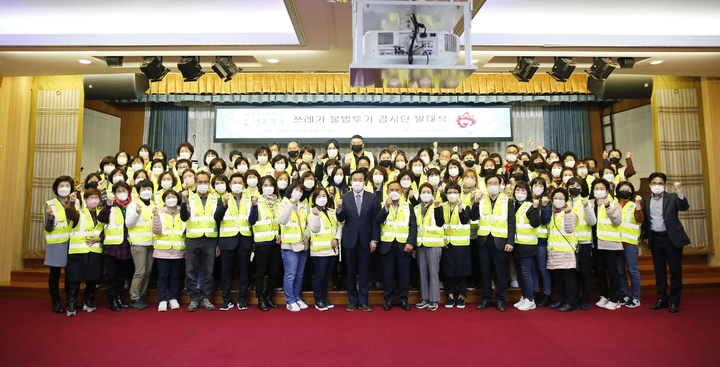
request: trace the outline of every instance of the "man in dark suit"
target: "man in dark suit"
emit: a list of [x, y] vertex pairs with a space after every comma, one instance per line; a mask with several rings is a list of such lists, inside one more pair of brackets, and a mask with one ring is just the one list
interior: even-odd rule
[[[380, 209], [380, 205], [377, 201], [375, 195], [364, 190], [366, 175], [364, 170], [357, 170], [351, 174], [352, 191], [345, 193], [337, 203], [337, 218], [339, 222], [344, 222], [342, 239], [341, 244], [347, 267], [347, 276], [346, 281], [349, 304], [345, 311], [354, 311], [357, 307], [367, 312], [372, 311], [368, 304], [369, 277], [368, 279], [370, 253], [375, 251], [379, 238], [379, 226], [374, 220]], [[359, 275], [359, 287], [356, 283], [356, 275]]]
[[[690, 206], [682, 190], [682, 185], [678, 182], [674, 182], [675, 193], [666, 193], [665, 189], [667, 178], [665, 174], [660, 172], [655, 172], [649, 175], [649, 183], [652, 194], [644, 198], [642, 211], [645, 219], [643, 225], [643, 236], [646, 240], [651, 251], [654, 266], [658, 299], [651, 309], [656, 310], [669, 307], [671, 313], [679, 312], [679, 306], [682, 289], [682, 259], [683, 247], [689, 245], [690, 241], [678, 217], [678, 212], [688, 210]], [[670, 281], [671, 289], [669, 296], [667, 290], [667, 275], [666, 266], [669, 267], [671, 277]]]

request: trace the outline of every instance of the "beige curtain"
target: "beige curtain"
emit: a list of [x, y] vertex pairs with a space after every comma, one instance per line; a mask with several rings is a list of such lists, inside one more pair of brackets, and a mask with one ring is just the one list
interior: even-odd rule
[[668, 177], [667, 191], [673, 191], [673, 182], [679, 182], [683, 183], [683, 190], [690, 203], [690, 210], [680, 213], [680, 219], [692, 242], [690, 246], [686, 248], [686, 253], [697, 254], [707, 254], [712, 250], [708, 245], [706, 225], [706, 214], [703, 181], [704, 177], [702, 163], [697, 89], [691, 88], [684, 89], [655, 89], [655, 95], [657, 103], [658, 129], [661, 169]]
[[78, 129], [81, 100], [80, 90], [38, 90], [37, 95], [37, 111], [35, 125], [35, 145], [33, 174], [30, 230], [29, 241], [24, 244], [23, 252], [24, 258], [43, 258], [46, 245], [43, 232], [44, 216], [43, 204], [48, 200], [54, 197], [52, 190], [52, 184], [57, 177], [63, 175], [74, 176], [78, 141]]

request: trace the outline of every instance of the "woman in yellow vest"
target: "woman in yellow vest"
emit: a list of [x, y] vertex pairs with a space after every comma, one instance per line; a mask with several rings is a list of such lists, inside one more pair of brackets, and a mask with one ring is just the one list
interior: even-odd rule
[[[152, 229], [154, 234], [153, 257], [157, 263], [158, 273], [157, 278], [158, 300], [158, 312], [164, 312], [168, 309], [179, 309], [179, 303], [181, 276], [180, 270], [185, 254], [185, 223], [180, 219], [179, 194], [170, 188], [162, 193], [161, 201], [165, 204], [153, 212], [153, 225]], [[168, 289], [169, 291], [169, 303], [168, 300]]]
[[410, 170], [414, 176], [413, 182], [418, 188], [422, 183], [426, 182], [424, 175], [425, 170], [423, 162], [419, 158], [415, 157], [415, 158], [411, 159], [408, 165]]
[[[442, 204], [443, 212], [443, 221], [436, 221], [436, 226], [444, 226], [444, 248], [441, 258], [441, 269], [444, 279], [444, 288], [447, 294], [445, 308], [455, 307], [464, 308], [467, 289], [467, 276], [471, 274], [470, 247], [470, 219], [477, 219], [477, 213], [472, 213], [471, 207], [465, 205], [460, 199], [461, 187], [454, 183], [450, 183], [445, 190], [447, 201]], [[435, 198], [435, 205], [439, 205], [439, 199]]]
[[593, 230], [593, 241], [597, 250], [594, 254], [596, 259], [594, 268], [598, 283], [598, 290], [601, 296], [600, 301], [595, 304], [599, 307], [612, 310], [620, 308], [619, 298], [620, 296], [618, 267], [619, 257], [623, 255], [622, 237], [619, 226], [622, 220], [622, 210], [620, 206], [611, 196], [611, 184], [604, 179], [597, 179], [593, 182], [591, 199], [594, 198], [597, 223]]
[[153, 243], [152, 222], [153, 212], [156, 208], [153, 198], [153, 184], [149, 181], [142, 181], [136, 187], [139, 196], [139, 200], [131, 202], [127, 207], [125, 224], [128, 229], [128, 237], [135, 270], [130, 287], [131, 306], [135, 310], [143, 310], [149, 306], [145, 297], [152, 269], [153, 259], [152, 255], [153, 251]]
[[301, 201], [303, 201], [307, 207], [312, 207], [311, 197], [316, 187], [318, 187], [318, 181], [315, 176], [312, 172], [306, 171], [293, 183], [297, 182], [301, 189], [303, 193]]
[[409, 201], [412, 207], [413, 207], [419, 203], [419, 191], [416, 184], [415, 185], [414, 178], [412, 172], [404, 170], [396, 176], [396, 180], [400, 183], [402, 190], [402, 195], [404, 199]]
[[326, 190], [332, 202], [334, 202], [340, 199], [342, 195], [350, 190], [347, 184], [345, 173], [342, 167], [335, 167], [331, 172], [329, 178], [330, 183], [326, 186]]
[[291, 180], [288, 172], [284, 170], [280, 171], [275, 171], [274, 177], [278, 186], [278, 196], [284, 197], [289, 185]]
[[540, 200], [531, 198], [529, 185], [524, 181], [520, 181], [515, 184], [513, 195], [515, 204], [516, 226], [514, 253], [516, 269], [518, 269], [518, 280], [522, 295], [520, 301], [513, 306], [521, 311], [528, 311], [536, 308], [533, 285], [538, 281], [534, 279], [533, 266], [537, 253], [538, 233], [537, 229], [541, 224], [541, 215]]
[[288, 188], [286, 196], [278, 204], [277, 221], [280, 225], [281, 256], [284, 268], [283, 287], [286, 309], [292, 312], [298, 312], [309, 307], [301, 299], [300, 294], [305, 266], [309, 255], [309, 246], [310, 232], [307, 227], [308, 205], [301, 200], [304, 191], [299, 182], [295, 182]]
[[87, 206], [79, 211], [74, 205], [66, 206], [65, 210], [67, 218], [76, 218], [71, 220], [71, 229], [66, 272], [67, 316], [76, 316], [75, 304], [78, 298], [80, 283], [85, 282], [83, 311], [93, 312], [97, 309], [94, 305], [94, 297], [96, 285], [102, 274], [102, 250], [101, 237], [103, 230], [103, 224], [97, 220], [101, 196], [101, 192], [91, 188], [86, 190], [83, 196]]
[[125, 281], [131, 273], [132, 265], [132, 259], [128, 237], [128, 231], [125, 225], [126, 208], [131, 201], [129, 196], [130, 188], [128, 184], [123, 181], [113, 186], [112, 193], [107, 195], [105, 206], [98, 215], [98, 220], [105, 224], [103, 246], [103, 262], [106, 274], [106, 287], [110, 310], [118, 311], [129, 306], [121, 302]]
[[123, 150], [121, 150], [116, 153], [115, 158], [116, 163], [118, 168], [122, 168], [125, 172], [127, 176], [131, 176], [132, 172], [129, 164], [130, 157], [127, 151]]
[[[546, 181], [542, 178], [538, 177], [531, 180], [529, 187], [533, 196], [533, 200], [539, 200], [541, 211], [541, 224], [537, 229], [538, 238], [537, 253], [533, 270], [533, 291], [536, 295], [534, 300], [537, 307], [543, 307], [548, 306], [551, 302], [551, 291], [552, 279], [550, 271], [547, 268], [548, 223], [550, 222], [552, 209], [549, 198], [546, 193]], [[540, 281], [542, 279], [543, 291], [542, 295], [540, 292]]]
[[400, 152], [395, 155], [393, 162], [393, 166], [396, 168], [392, 172], [391, 179], [397, 179], [399, 173], [405, 170], [409, 170], [410, 168], [408, 165], [408, 160], [405, 154]]
[[112, 190], [112, 185], [122, 181], [123, 182], [127, 182], [127, 176], [125, 172], [126, 171], [121, 168], [116, 168], [108, 175], [107, 184], [108, 190]]
[[445, 189], [443, 184], [442, 184], [440, 172], [437, 168], [431, 168], [426, 171], [425, 176], [427, 178], [427, 182], [433, 187], [434, 193], [434, 199], [441, 199]]
[[145, 170], [149, 172], [150, 168], [150, 161], [151, 163], [150, 154], [151, 148], [148, 144], [143, 144], [138, 148], [138, 152], [137, 156], [141, 157], [143, 160], [143, 165]]
[[246, 187], [245, 185], [245, 194], [251, 197], [254, 196], [258, 196], [262, 195], [262, 192], [258, 185], [261, 177], [257, 171], [253, 170], [248, 170], [244, 175]]
[[245, 175], [249, 169], [250, 165], [248, 159], [244, 157], [241, 157], [236, 159], [233, 163], [233, 167], [234, 167], [233, 173], [239, 173], [243, 175]]
[[136, 172], [143, 170], [141, 171], [149, 172], [144, 170], [144, 161], [142, 157], [138, 156], [134, 156], [130, 159], [129, 168], [130, 166], [128, 173], [129, 177], [132, 173], [133, 176]]
[[550, 183], [554, 188], [558, 188], [563, 186], [564, 184], [562, 176], [562, 172], [564, 168], [563, 164], [559, 161], [555, 161], [551, 166], [550, 170], [552, 182]]
[[163, 203], [162, 198], [165, 192], [169, 190], [175, 190], [177, 185], [178, 181], [171, 171], [167, 171], [158, 176], [158, 182], [156, 182], [158, 189], [153, 199], [154, 202], [157, 207], [161, 207], [165, 204]]
[[417, 243], [414, 255], [417, 258], [420, 276], [421, 300], [415, 307], [419, 309], [427, 308], [430, 312], [437, 310], [440, 297], [440, 284], [439, 277], [441, 256], [445, 245], [445, 235], [443, 227], [444, 219], [443, 207], [439, 200], [433, 200], [433, 188], [429, 183], [425, 183], [420, 186], [419, 193], [420, 203], [414, 207], [417, 224]]
[[576, 265], [577, 239], [574, 234], [577, 222], [577, 217], [567, 203], [569, 196], [565, 188], [558, 188], [554, 190], [552, 198], [553, 214], [551, 221], [548, 225], [549, 235], [547, 248], [548, 252], [547, 268], [553, 272], [557, 281], [558, 295], [557, 302], [553, 303], [550, 307], [561, 312], [575, 311], [577, 304]]
[[[641, 231], [641, 225], [644, 221], [644, 217], [642, 209], [642, 199], [639, 195], [635, 196], [635, 191], [633, 186], [630, 182], [624, 181], [617, 184], [616, 189], [616, 196], [622, 209], [622, 219], [620, 227], [623, 249], [623, 253], [618, 260], [619, 286], [621, 295], [620, 300], [627, 307], [632, 308], [640, 306], [640, 275], [638, 267], [638, 244]], [[630, 277], [632, 288], [630, 293], [627, 277], [628, 273]], [[634, 203], [630, 200], [634, 198]]]
[[68, 176], [61, 176], [56, 178], [52, 186], [52, 190], [56, 197], [47, 201], [44, 210], [45, 217], [44, 226], [45, 239], [47, 244], [44, 265], [51, 267], [48, 281], [50, 294], [52, 302], [52, 310], [56, 313], [62, 313], [66, 311], [61, 304], [59, 289], [59, 285], [61, 269], [67, 266], [67, 257], [71, 230], [70, 221], [77, 218], [68, 218], [66, 215], [66, 208], [75, 206], [77, 202], [77, 194], [72, 193], [75, 184], [73, 179]]
[[[478, 220], [470, 220], [470, 238], [471, 260], [471, 274], [468, 279], [468, 290], [475, 290], [480, 282], [480, 270], [478, 238]], [[472, 206], [474, 199], [478, 192], [480, 192], [477, 172], [473, 169], [466, 169], [462, 175], [462, 181], [460, 199], [463, 202], [465, 206]], [[484, 180], [483, 182], [481, 179], [482, 187], [485, 188]]]
[[313, 176], [314, 178], [314, 174], [311, 169], [311, 164], [306, 162], [302, 160], [298, 160], [296, 164], [298, 170], [292, 173], [294, 179], [300, 179], [306, 172], [310, 172]]
[[376, 166], [369, 171], [368, 177], [372, 178], [368, 182], [366, 190], [370, 192], [374, 193], [378, 201], [382, 205], [387, 198], [387, 182], [388, 176], [387, 171], [384, 167], [380, 166]]
[[254, 169], [262, 176], [270, 175], [274, 175], [275, 171], [273, 165], [269, 161], [270, 155], [271, 157], [271, 152], [269, 148], [265, 146], [261, 146], [255, 149], [254, 155], [257, 162], [257, 164], [251, 168]]
[[[313, 207], [308, 216], [307, 226], [310, 231], [310, 256], [312, 260], [314, 269], [312, 276], [312, 286], [315, 308], [320, 311], [325, 311], [335, 306], [328, 299], [329, 278], [332, 274], [340, 250], [339, 246], [342, 235], [342, 226], [337, 220], [331, 197], [325, 188], [317, 188], [311, 198]], [[342, 167], [337, 167], [335, 171], [343, 172]]]
[[378, 166], [382, 167], [385, 169], [388, 176], [388, 181], [392, 177], [395, 170], [392, 160], [392, 156], [391, 152], [387, 149], [382, 149], [378, 156]]
[[463, 168], [461, 163], [457, 160], [450, 160], [447, 165], [447, 167], [444, 174], [443, 179], [444, 184], [452, 183], [456, 183], [462, 186], [462, 182]]
[[566, 184], [570, 198], [568, 204], [572, 209], [578, 219], [578, 224], [576, 227], [575, 234], [578, 240], [578, 280], [580, 281], [579, 288], [582, 293], [579, 298], [579, 308], [586, 311], [590, 306], [590, 295], [592, 291], [592, 279], [590, 270], [592, 247], [592, 228], [596, 223], [595, 211], [594, 201], [588, 200], [583, 194], [583, 180], [579, 177], [574, 177], [569, 179]]
[[[252, 227], [253, 234], [256, 269], [254, 278], [256, 295], [258, 299], [258, 306], [261, 311], [268, 311], [268, 308], [279, 308], [272, 300], [272, 292], [279, 279], [281, 258], [280, 249], [280, 241], [278, 241], [279, 229], [277, 221], [277, 214], [278, 206], [275, 179], [269, 175], [261, 178], [259, 183], [261, 190], [260, 195], [253, 195], [251, 201], [252, 205], [250, 210], [248, 222]], [[267, 283], [263, 281], [267, 274], [268, 278]], [[251, 175], [248, 173], [248, 180]]]

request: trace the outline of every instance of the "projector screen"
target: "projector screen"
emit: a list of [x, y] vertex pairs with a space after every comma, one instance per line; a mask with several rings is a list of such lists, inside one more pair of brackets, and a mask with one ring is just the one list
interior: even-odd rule
[[214, 142], [264, 143], [275, 141], [300, 140], [304, 142], [324, 142], [329, 139], [334, 138], [341, 142], [348, 142], [354, 134], [362, 135], [366, 142], [434, 141], [457, 142], [512, 141], [511, 105], [481, 106], [469, 105], [401, 107], [354, 105], [345, 107], [306, 106], [302, 107], [269, 106], [258, 107], [236, 106], [228, 107], [216, 106]]

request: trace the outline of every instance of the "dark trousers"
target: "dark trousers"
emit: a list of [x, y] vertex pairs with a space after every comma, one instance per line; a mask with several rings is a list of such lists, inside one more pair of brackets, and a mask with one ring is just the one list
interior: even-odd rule
[[220, 261], [221, 259], [221, 283], [222, 295], [224, 303], [232, 302], [231, 286], [233, 277], [233, 267], [236, 263], [238, 267], [240, 281], [238, 295], [238, 302], [247, 300], [247, 293], [250, 279], [249, 274], [251, 250], [246, 249], [243, 245], [247, 241], [252, 242], [252, 237], [239, 236], [238, 241], [238, 245], [233, 250], [221, 250]]
[[108, 300], [113, 301], [121, 297], [124, 289], [124, 285], [125, 281], [132, 270], [132, 259], [119, 259], [109, 256], [103, 256], [103, 261], [107, 277], [105, 282]]
[[557, 284], [558, 290], [558, 301], [562, 304], [567, 304], [573, 307], [577, 306], [578, 299], [576, 279], [576, 269], [558, 269], [552, 271], [554, 278], [553, 282]]
[[[672, 304], [679, 305], [682, 292], [682, 260], [683, 248], [677, 248], [672, 244], [667, 236], [662, 236], [651, 232], [651, 252], [653, 261], [656, 283], [656, 288], [659, 299]], [[671, 273], [670, 282], [671, 290], [669, 296], [667, 290], [668, 286], [667, 273], [667, 267]]]
[[521, 290], [522, 297], [530, 300], [534, 300], [533, 281], [533, 265], [535, 261], [535, 256], [522, 257], [522, 258], [515, 256], [515, 264], [518, 277], [517, 277]]
[[[78, 299], [79, 291], [80, 286], [81, 282], [68, 282], [65, 289], [67, 298], [66, 303], [68, 305], [72, 305], [76, 303]], [[85, 303], [94, 303], [94, 296], [97, 283], [96, 281], [86, 281], [85, 284], [85, 288], [83, 297]]]
[[[344, 252], [347, 270], [346, 283], [348, 298], [350, 304], [368, 304], [369, 277], [368, 279], [370, 256], [369, 249], [362, 246], [358, 243], [354, 248], [343, 248]], [[357, 279], [359, 275], [359, 281]]]
[[315, 303], [324, 302], [328, 301], [328, 295], [329, 279], [336, 264], [337, 256], [316, 256], [311, 257], [314, 269], [313, 268], [312, 281], [312, 289]]
[[394, 240], [388, 252], [382, 255], [383, 271], [383, 288], [384, 298], [386, 302], [393, 302], [395, 299], [395, 287], [394, 276], [397, 274], [398, 302], [407, 302], [409, 289], [410, 273], [411, 253], [404, 252], [403, 249], [405, 244], [401, 244]]
[[471, 274], [468, 278], [468, 283], [473, 286], [477, 286], [480, 282], [481, 274], [481, 268], [480, 257], [479, 253], [480, 249], [478, 242], [478, 237], [470, 240], [471, 264]]
[[[256, 271], [254, 279], [255, 285], [256, 295], [258, 299], [263, 299], [267, 297], [271, 297], [275, 286], [278, 282], [280, 278], [281, 250], [280, 245], [256, 245], [254, 258], [256, 265]], [[267, 274], [268, 278], [266, 285], [264, 287], [264, 278]]]
[[369, 278], [370, 284], [374, 286], [376, 283], [384, 281], [384, 273], [383, 260], [382, 256], [379, 251], [376, 251], [370, 254], [369, 253], [370, 258], [369, 263]]
[[[199, 238], [186, 238], [186, 276], [185, 289], [191, 301], [200, 302], [205, 298], [209, 298], [213, 285], [213, 280], [212, 276], [215, 259], [215, 254], [217, 238], [208, 238], [203, 236]], [[201, 265], [204, 271], [204, 276], [198, 290], [198, 275]]]
[[495, 293], [496, 302], [500, 303], [504, 303], [508, 287], [509, 269], [509, 253], [502, 250], [497, 249], [493, 237], [490, 235], [485, 238], [484, 245], [480, 246], [479, 252], [482, 276], [483, 288], [483, 300], [491, 302], [493, 298], [492, 293], [492, 271], [495, 270], [497, 281], [495, 285], [496, 295]]
[[181, 269], [183, 259], [156, 259], [155, 258], [158, 270], [157, 284], [158, 292], [158, 302], [168, 301], [167, 292], [169, 288], [169, 299], [174, 299], [179, 301], [179, 296], [181, 277], [180, 269]]
[[444, 289], [447, 295], [453, 295], [453, 299], [458, 299], [459, 296], [466, 297], [467, 289], [467, 276], [459, 277], [452, 277], [446, 276], [443, 281]]
[[[50, 271], [48, 279], [48, 284], [50, 296], [53, 303], [58, 303], [61, 301], [60, 297], [59, 286], [61, 270], [61, 267], [50, 267]], [[65, 281], [65, 288], [68, 289], [67, 281]]]
[[605, 297], [611, 302], [618, 302], [620, 290], [619, 289], [619, 275], [617, 271], [618, 265], [618, 256], [623, 256], [622, 250], [598, 250], [597, 252], [602, 269], [605, 273], [601, 273], [598, 280], [600, 285], [600, 292], [601, 296]]
[[579, 244], [578, 254], [580, 263], [578, 264], [579, 270], [577, 273], [577, 280], [579, 287], [579, 291], [581, 292], [580, 301], [589, 304], [592, 290], [591, 260], [592, 245], [591, 242], [586, 244]]

